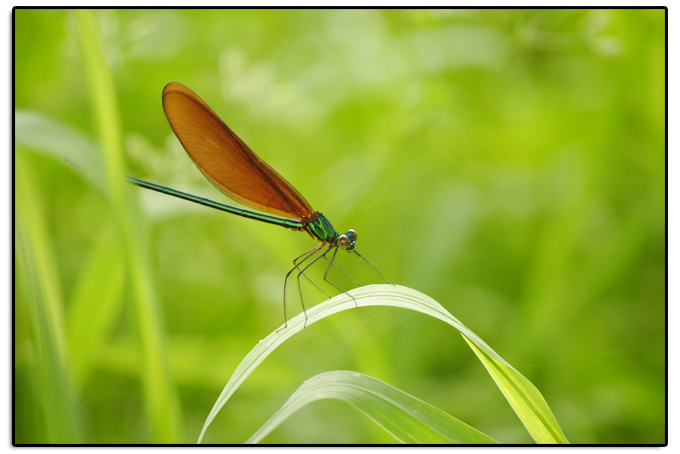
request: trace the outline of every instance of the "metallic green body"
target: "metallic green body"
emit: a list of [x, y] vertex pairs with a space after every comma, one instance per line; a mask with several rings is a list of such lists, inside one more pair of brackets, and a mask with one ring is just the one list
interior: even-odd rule
[[330, 222], [322, 213], [318, 213], [318, 216], [316, 220], [309, 222], [304, 226], [304, 230], [314, 238], [323, 243], [335, 243], [339, 235]]
[[199, 197], [163, 186], [128, 176], [127, 180], [131, 183], [144, 188], [152, 190], [213, 208], [233, 214], [271, 224], [278, 225], [293, 230], [303, 230], [303, 223], [297, 220], [282, 218], [268, 215], [220, 203], [207, 199]]

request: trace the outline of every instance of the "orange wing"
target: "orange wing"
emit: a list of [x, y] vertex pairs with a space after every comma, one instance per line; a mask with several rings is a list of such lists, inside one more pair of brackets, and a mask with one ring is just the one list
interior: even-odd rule
[[213, 185], [230, 198], [255, 209], [295, 219], [311, 216], [314, 211], [301, 194], [280, 175], [262, 160], [189, 88], [176, 82], [171, 82], [165, 86], [162, 97], [163, 107], [167, 118], [173, 130], [191, 159], [201, 172]]

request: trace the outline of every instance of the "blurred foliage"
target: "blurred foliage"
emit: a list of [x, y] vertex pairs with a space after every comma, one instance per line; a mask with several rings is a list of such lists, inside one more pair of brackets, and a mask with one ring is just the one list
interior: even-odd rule
[[[176, 80], [195, 90], [245, 142], [301, 192], [341, 230], [357, 229], [359, 250], [392, 281], [428, 294], [483, 338], [541, 391], [571, 443], [663, 443], [665, 439], [665, 279], [666, 269], [665, 188], [665, 10], [97, 10], [95, 15], [118, 100], [127, 174], [228, 203], [191, 164], [166, 122], [159, 97], [164, 84]], [[145, 364], [128, 283], [122, 289], [121, 251], [111, 245], [116, 211], [95, 178], [57, 157], [59, 149], [101, 150], [76, 17], [72, 10], [15, 10], [15, 104], [17, 143], [15, 154], [15, 442], [25, 443], [66, 442], [143, 443], [156, 442], [145, 404], [142, 375]], [[293, 258], [314, 245], [309, 237], [135, 188], [143, 209], [137, 227], [145, 234], [163, 344], [184, 421], [180, 441], [193, 444], [217, 396], [243, 355], [282, 322], [282, 283]], [[308, 377], [330, 370], [353, 370], [378, 378], [448, 413], [504, 443], [531, 443], [531, 439], [466, 344], [439, 322], [405, 311], [361, 308], [326, 319], [285, 343], [246, 381], [210, 426], [204, 443], [242, 443], [258, 429]], [[266, 443], [391, 443], [395, 440], [346, 404], [321, 401], [302, 410], [265, 439]], [[364, 284], [381, 281], [362, 264], [343, 253], [340, 264]], [[83, 338], [82, 312], [88, 301], [100, 339]], [[324, 295], [305, 287], [306, 305], [323, 300]], [[50, 406], [55, 402], [70, 412], [62, 421]], [[289, 313], [299, 313], [299, 301], [290, 302]]]

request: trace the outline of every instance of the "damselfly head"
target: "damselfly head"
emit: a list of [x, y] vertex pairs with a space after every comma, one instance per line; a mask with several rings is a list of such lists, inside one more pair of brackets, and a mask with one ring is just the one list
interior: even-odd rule
[[338, 247], [347, 251], [350, 252], [354, 249], [356, 243], [357, 235], [354, 230], [350, 229], [347, 233], [339, 236], [337, 242]]

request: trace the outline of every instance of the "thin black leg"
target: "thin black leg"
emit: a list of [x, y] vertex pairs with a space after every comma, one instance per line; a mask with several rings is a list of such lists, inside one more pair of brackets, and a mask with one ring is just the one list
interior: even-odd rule
[[[318, 245], [300, 255], [293, 260], [294, 266], [286, 275], [284, 281], [283, 298], [284, 320], [284, 328], [288, 327], [287, 326], [286, 303], [286, 291], [287, 281], [290, 275], [294, 270], [299, 269], [299, 266], [307, 260], [323, 247], [323, 245]], [[311, 283], [311, 279], [307, 278], [309, 279]], [[322, 292], [324, 291], [320, 289]]]
[[391, 284], [377, 268], [372, 264], [355, 249], [352, 252], [356, 253], [359, 257], [371, 266], [384, 280], [387, 284]]
[[352, 276], [341, 268], [336, 264], [334, 262], [334, 256], [332, 260], [328, 260], [328, 258], [325, 259], [330, 262], [332, 265], [334, 267], [340, 271], [347, 276], [350, 280], [356, 284], [356, 285], [361, 286], [361, 284], [356, 281]]
[[329, 264], [324, 274], [324, 280], [328, 283], [332, 285], [340, 291], [345, 293], [353, 299], [356, 307], [358, 307], [358, 303], [354, 297], [346, 291], [334, 283], [327, 279], [327, 275], [331, 267], [334, 266], [341, 271], [346, 275], [353, 281], [359, 285], [361, 285], [348, 275], [346, 272], [336, 265], [334, 265], [334, 261], [338, 250], [337, 246], [331, 259], [329, 260], [325, 257]]
[[[300, 276], [303, 275], [306, 270], [317, 261], [325, 256], [334, 246], [333, 244], [330, 244], [328, 249], [321, 254], [315, 258], [302, 269], [300, 271], [297, 276], [298, 287], [302, 306], [305, 317], [305, 323], [303, 327], [305, 327], [308, 319], [306, 314], [300, 282]], [[319, 249], [324, 246], [320, 245]]]

